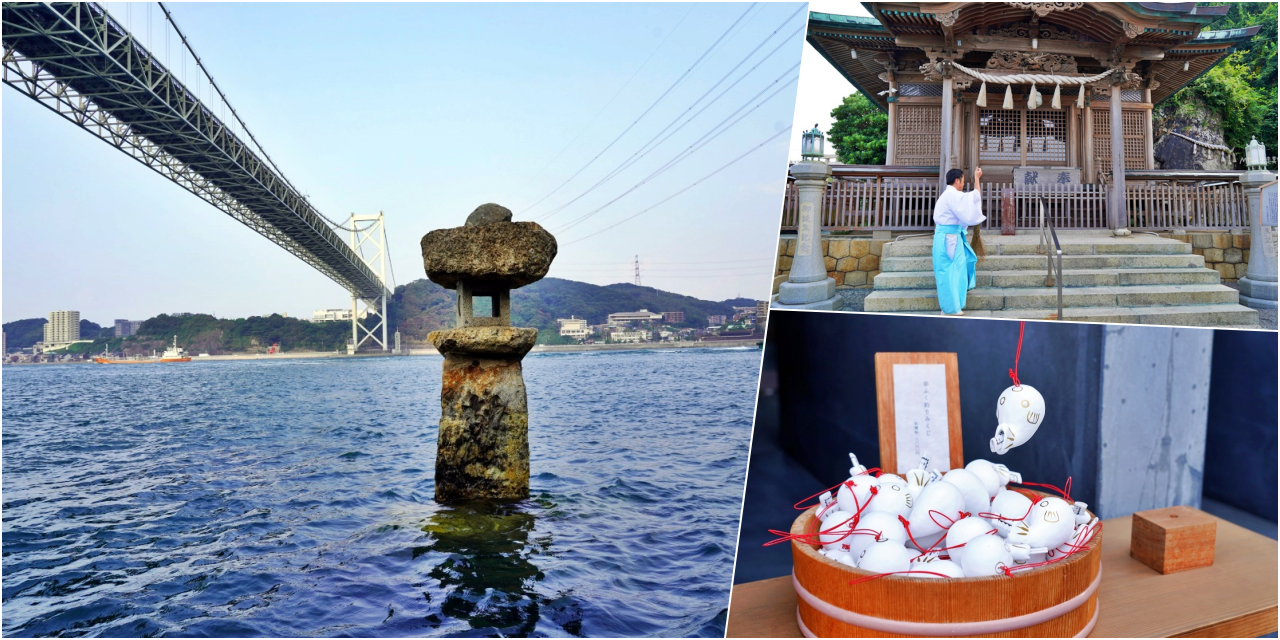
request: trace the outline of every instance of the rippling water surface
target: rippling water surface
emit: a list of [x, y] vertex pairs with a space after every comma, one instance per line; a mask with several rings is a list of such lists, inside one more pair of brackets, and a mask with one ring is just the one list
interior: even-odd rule
[[3, 632], [10, 636], [299, 635], [708, 635], [723, 635], [760, 354], [758, 350], [701, 349], [530, 355], [524, 362], [529, 393], [532, 498], [505, 506], [443, 507], [432, 502], [441, 361], [439, 357], [218, 362], [147, 366], [72, 365], [3, 368]]

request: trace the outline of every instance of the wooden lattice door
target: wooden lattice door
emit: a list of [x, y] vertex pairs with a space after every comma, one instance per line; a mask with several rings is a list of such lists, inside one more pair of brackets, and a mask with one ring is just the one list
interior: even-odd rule
[[[1147, 129], [1146, 124], [1147, 112], [1143, 110], [1122, 110], [1121, 114], [1124, 145], [1124, 159], [1125, 169], [1147, 169]], [[1098, 173], [1112, 171], [1110, 116], [1110, 111], [1095, 108], [1092, 112], [1093, 123], [1093, 156]]]

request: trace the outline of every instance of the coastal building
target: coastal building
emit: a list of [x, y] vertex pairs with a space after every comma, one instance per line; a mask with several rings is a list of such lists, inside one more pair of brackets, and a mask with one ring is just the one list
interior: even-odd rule
[[563, 337], [567, 337], [579, 340], [585, 339], [590, 333], [590, 329], [586, 320], [572, 316], [568, 319], [556, 319], [559, 326], [559, 335]]
[[644, 331], [613, 331], [610, 336], [611, 341], [617, 343], [636, 343], [645, 342], [648, 337], [648, 332]]
[[352, 310], [349, 308], [339, 308], [335, 309], [325, 309], [313, 311], [311, 322], [345, 321], [348, 322], [352, 320]]
[[662, 312], [663, 322], [672, 324], [685, 322], [685, 313], [682, 311], [670, 311], [668, 312]]
[[608, 315], [607, 320], [608, 324], [614, 326], [623, 326], [633, 324], [645, 324], [663, 320], [663, 314], [651, 312], [646, 309], [642, 309], [634, 312], [624, 312], [612, 313]]
[[114, 322], [114, 333], [115, 337], [128, 337], [136, 334], [142, 322], [143, 321], [133, 321], [125, 319], [116, 319]]
[[76, 311], [61, 311], [50, 311], [48, 321], [43, 328], [43, 341], [45, 349], [56, 349], [80, 340], [80, 313]]
[[709, 315], [707, 318], [707, 322], [709, 326], [717, 327], [725, 324], [727, 319], [725, 315]]
[[757, 301], [756, 310], [756, 318], [757, 324], [762, 323], [766, 320], [768, 313], [768, 301]]

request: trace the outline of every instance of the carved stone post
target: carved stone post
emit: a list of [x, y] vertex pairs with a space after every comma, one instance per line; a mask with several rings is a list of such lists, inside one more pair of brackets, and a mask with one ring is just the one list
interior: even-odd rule
[[1246, 275], [1239, 279], [1240, 303], [1255, 309], [1276, 309], [1278, 289], [1277, 274], [1277, 193], [1274, 185], [1266, 191], [1266, 198], [1262, 197], [1261, 187], [1276, 180], [1276, 174], [1266, 171], [1251, 170], [1242, 175], [1241, 182], [1247, 195], [1250, 227], [1250, 254]]
[[529, 496], [528, 408], [520, 361], [536, 342], [538, 329], [510, 327], [510, 290], [533, 283], [545, 276], [558, 250], [554, 237], [534, 222], [512, 222], [510, 210], [492, 203], [476, 208], [462, 227], [430, 231], [421, 241], [425, 272], [432, 281], [457, 292], [457, 328], [431, 332], [427, 337], [444, 356], [440, 419], [435, 476], [435, 497], [438, 503], [453, 503], [474, 500], [517, 500]]
[[774, 308], [793, 309], [841, 310], [843, 301], [836, 295], [834, 279], [827, 275], [821, 237], [821, 220], [823, 200], [827, 180], [831, 174], [831, 168], [824, 163], [811, 161], [794, 164], [790, 170], [798, 195], [799, 215], [796, 246], [788, 281], [779, 284], [778, 301], [773, 304]]
[[[1111, 206], [1109, 208], [1109, 225], [1115, 236], [1129, 236], [1130, 232], [1127, 227], [1128, 217], [1125, 195], [1125, 173], [1123, 124], [1121, 94], [1121, 83], [1113, 81], [1110, 88], [1110, 122], [1112, 182]], [[1113, 78], [1124, 74], [1112, 74]]]

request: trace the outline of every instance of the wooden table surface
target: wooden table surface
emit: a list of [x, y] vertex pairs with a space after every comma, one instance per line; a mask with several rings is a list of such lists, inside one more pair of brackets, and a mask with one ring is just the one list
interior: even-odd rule
[[[1164, 576], [1129, 557], [1131, 515], [1104, 521], [1098, 622], [1090, 637], [1253, 637], [1277, 631], [1277, 542], [1218, 518], [1214, 565]], [[796, 621], [797, 597], [788, 576], [733, 586], [727, 628], [727, 637], [801, 637]]]

